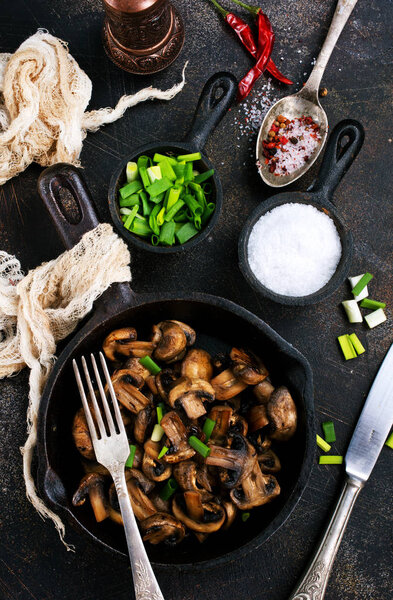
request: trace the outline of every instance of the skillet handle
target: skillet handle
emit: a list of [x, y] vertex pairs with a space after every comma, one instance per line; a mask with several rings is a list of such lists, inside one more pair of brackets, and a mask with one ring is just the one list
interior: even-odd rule
[[[333, 193], [359, 152], [363, 144], [365, 135], [363, 127], [358, 121], [348, 119], [340, 122], [336, 125], [329, 137], [322, 163], [317, 179], [308, 190], [318, 194], [324, 200], [332, 200]], [[344, 137], [348, 137], [349, 141], [343, 145], [342, 142]]]
[[195, 146], [199, 149], [203, 150], [208, 137], [226, 113], [234, 100], [237, 92], [237, 81], [232, 73], [224, 72], [219, 72], [211, 77], [205, 84], [198, 102], [191, 128], [185, 140], [186, 142]]

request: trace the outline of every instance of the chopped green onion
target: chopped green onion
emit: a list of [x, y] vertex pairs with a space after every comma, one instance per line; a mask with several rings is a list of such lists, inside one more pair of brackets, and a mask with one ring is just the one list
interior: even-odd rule
[[382, 308], [378, 308], [380, 309], [375, 310], [367, 315], [365, 316], [365, 320], [370, 328], [373, 328], [380, 324], [384, 322], [387, 318]]
[[393, 449], [393, 431], [388, 437], [385, 443], [385, 445], [386, 445], [392, 449]]
[[179, 178], [184, 177], [185, 169], [185, 164], [178, 164], [178, 163], [172, 167], [175, 173], [177, 178]]
[[187, 209], [185, 209], [184, 207], [175, 215], [174, 219], [175, 223], [184, 223], [188, 221], [187, 213]]
[[184, 181], [187, 182], [191, 182], [193, 178], [193, 164], [194, 163], [190, 162], [186, 164], [184, 174]]
[[162, 176], [161, 168], [160, 165], [157, 165], [147, 168], [147, 173], [149, 177], [149, 179], [152, 185], [155, 181], [161, 180]]
[[136, 450], [136, 446], [134, 445], [130, 445], [130, 453], [128, 458], [125, 464], [125, 467], [132, 468], [133, 466]]
[[364, 288], [371, 280], [373, 277], [373, 275], [367, 272], [366, 272], [356, 284], [352, 289], [352, 293], [355, 297], [359, 296], [360, 293]]
[[162, 176], [167, 178], [173, 181], [175, 181], [177, 176], [174, 170], [171, 165], [167, 159], [162, 159], [164, 160], [160, 161], [159, 165], [161, 169]]
[[196, 161], [197, 160], [201, 160], [201, 153], [199, 152], [195, 152], [197, 153], [193, 153], [182, 155], [177, 156], [177, 159], [179, 162], [184, 161], [187, 163], [188, 162]]
[[193, 237], [198, 233], [198, 231], [194, 226], [192, 223], [187, 222], [182, 226], [176, 234], [176, 236], [180, 244], [184, 243]]
[[143, 213], [144, 216], [149, 216], [151, 212], [152, 208], [148, 201], [146, 192], [142, 191], [140, 193], [140, 197], [142, 201], [142, 205]]
[[250, 512], [242, 512], [242, 513], [241, 517], [243, 522], [246, 522], [249, 518], [250, 516]]
[[317, 434], [316, 437], [316, 441], [319, 448], [325, 452], [329, 452], [331, 450], [331, 446], [322, 438]]
[[372, 310], [377, 310], [378, 308], [382, 308], [382, 309], [386, 308], [386, 303], [381, 302], [372, 300], [367, 298], [365, 298], [360, 302], [360, 306], [363, 308], [371, 309]]
[[179, 199], [167, 212], [165, 216], [165, 221], [169, 222], [173, 220], [175, 216], [178, 212], [184, 205], [184, 204], [183, 200]]
[[155, 375], [161, 372], [161, 368], [152, 360], [150, 356], [147, 355], [139, 359], [139, 363], [148, 370], [151, 374]]
[[212, 192], [212, 186], [210, 182], [207, 182], [202, 185], [204, 193], [208, 195], [209, 194]]
[[149, 186], [146, 189], [146, 190], [151, 198], [153, 198], [164, 192], [172, 186], [172, 183], [168, 178], [164, 177], [162, 178], [157, 180]]
[[357, 355], [355, 350], [349, 337], [349, 335], [342, 335], [337, 338], [344, 356], [345, 360], [356, 358]]
[[209, 418], [207, 418], [203, 426], [203, 433], [204, 433], [206, 437], [206, 441], [208, 441], [210, 438], [214, 428], [217, 422]]
[[157, 459], [159, 460], [168, 452], [169, 448], [167, 446], [163, 446], [159, 454], [158, 455]]
[[325, 441], [329, 443], [332, 443], [336, 441], [336, 436], [335, 432], [334, 423], [331, 421], [327, 421], [322, 423], [322, 428], [324, 433]]
[[152, 163], [151, 158], [145, 155], [141, 155], [137, 160], [137, 166], [139, 171], [142, 167], [143, 168], [147, 169]]
[[151, 440], [154, 442], [160, 442], [165, 433], [163, 428], [162, 428], [160, 424], [155, 424], [151, 437]]
[[167, 161], [173, 166], [177, 165], [177, 161], [174, 157], [165, 155], [159, 153], [155, 153], [153, 157], [153, 161], [156, 162], [160, 163], [163, 161]]
[[365, 349], [359, 339], [355, 333], [353, 333], [349, 335], [350, 340], [357, 354], [358, 355], [359, 355], [365, 352]]
[[180, 195], [182, 191], [182, 187], [180, 186], [174, 186], [167, 191], [167, 195], [165, 205], [166, 210], [169, 211], [179, 200]]
[[160, 493], [160, 498], [163, 500], [168, 500], [174, 493], [178, 487], [178, 483], [177, 482], [174, 478], [170, 478], [162, 489]]
[[149, 225], [151, 229], [154, 233], [155, 235], [159, 236], [160, 232], [160, 229], [157, 223], [157, 216], [161, 209], [160, 205], [158, 204], [156, 205], [155, 205], [151, 212], [149, 216]]
[[138, 170], [137, 163], [131, 161], [127, 163], [126, 170], [126, 178], [128, 183], [130, 183], [136, 180], [138, 176]]
[[160, 424], [163, 417], [166, 411], [165, 409], [165, 405], [163, 403], [159, 403], [156, 408], [158, 425], [159, 424]]
[[363, 321], [363, 317], [360, 311], [359, 306], [356, 300], [352, 299], [353, 300], [348, 300], [341, 302], [344, 308], [350, 323], [359, 323]]
[[202, 225], [201, 216], [197, 216], [197, 214], [194, 218], [194, 224], [195, 228], [199, 231], [201, 229]]
[[[355, 287], [356, 284], [360, 281], [364, 274], [362, 274], [358, 276], [349, 277], [348, 279], [351, 286], [351, 289]], [[355, 300], [358, 302], [364, 298], [368, 297], [368, 289], [366, 285], [357, 297], [356, 295]]]
[[319, 457], [319, 464], [322, 465], [338, 465], [343, 464], [343, 456], [335, 455], [323, 455]]
[[201, 216], [203, 211], [203, 208], [199, 203], [192, 195], [188, 194], [184, 194], [182, 198], [189, 209], [193, 215]]
[[207, 171], [206, 171], [198, 175], [194, 178], [194, 182], [200, 184], [207, 180], [208, 179], [214, 174], [214, 170], [212, 169]]
[[130, 231], [135, 234], [139, 236], [146, 237], [150, 237], [152, 233], [152, 231], [147, 222], [137, 218], [136, 217], [131, 226]]
[[190, 446], [205, 458], [206, 458], [210, 455], [211, 449], [194, 435], [191, 435], [188, 440]]
[[160, 238], [159, 236], [160, 243], [164, 245], [171, 246], [174, 244], [175, 240], [175, 224], [174, 220], [169, 222], [165, 222], [162, 227], [160, 233]]
[[216, 205], [213, 203], [208, 203], [202, 215], [201, 220], [203, 225], [207, 222], [210, 217], [215, 210]]
[[157, 224], [160, 228], [163, 225], [164, 221], [165, 212], [165, 208], [164, 207], [160, 207], [160, 210], [157, 215]]
[[165, 191], [157, 196], [155, 196], [150, 198], [150, 202], [154, 203], [155, 204], [160, 204], [164, 198], [165, 194]]
[[124, 199], [131, 195], [139, 192], [143, 187], [143, 185], [141, 181], [137, 180], [135, 180], [119, 189], [119, 193], [122, 199], [123, 198]]
[[126, 216], [129, 215], [131, 213], [131, 209], [126, 207], [122, 208], [120, 208], [120, 214], [124, 216], [125, 214]]
[[139, 206], [137, 205], [135, 206], [134, 206], [130, 213], [127, 217], [126, 221], [124, 223], [124, 227], [129, 230], [130, 230], [132, 224], [138, 211]]
[[157, 246], [159, 243], [159, 236], [155, 235], [157, 234], [152, 234], [151, 239], [151, 243], [153, 246]]
[[139, 205], [139, 195], [137, 194], [133, 194], [125, 198], [121, 198], [119, 201], [119, 205], [121, 208], [125, 207], [129, 207], [137, 205]]
[[142, 167], [139, 168], [139, 174], [141, 178], [143, 185], [144, 188], [146, 189], [151, 183], [147, 172], [147, 168], [142, 166]]

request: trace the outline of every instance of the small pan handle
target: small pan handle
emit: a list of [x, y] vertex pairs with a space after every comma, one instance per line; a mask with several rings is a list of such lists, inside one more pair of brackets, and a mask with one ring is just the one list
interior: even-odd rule
[[206, 83], [200, 96], [192, 124], [189, 132], [185, 140], [186, 142], [195, 146], [199, 149], [203, 150], [208, 137], [226, 113], [235, 98], [237, 90], [237, 82], [235, 78], [231, 73], [223, 72], [219, 72], [211, 77]]
[[[334, 192], [336, 188], [356, 157], [362, 147], [365, 135], [363, 127], [358, 121], [348, 119], [340, 122], [336, 125], [329, 137], [326, 149], [317, 179], [308, 190], [316, 193], [325, 200], [331, 200]], [[345, 137], [350, 138], [346, 143], [342, 143]]]

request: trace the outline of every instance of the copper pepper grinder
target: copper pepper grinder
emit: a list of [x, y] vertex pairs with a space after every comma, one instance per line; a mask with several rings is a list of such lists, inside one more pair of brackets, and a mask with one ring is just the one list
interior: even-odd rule
[[184, 43], [184, 27], [180, 16], [169, 0], [103, 0], [106, 15], [103, 28], [103, 41], [106, 52], [112, 61], [122, 69], [135, 74], [149, 74], [157, 72], [169, 66], [177, 57]]

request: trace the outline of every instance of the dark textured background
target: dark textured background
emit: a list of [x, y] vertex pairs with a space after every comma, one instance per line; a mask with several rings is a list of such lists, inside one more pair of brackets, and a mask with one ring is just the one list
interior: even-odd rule
[[[139, 292], [161, 290], [197, 290], [225, 296], [254, 311], [305, 354], [314, 369], [317, 422], [332, 418], [339, 438], [334, 450], [344, 452], [371, 382], [392, 339], [391, 312], [393, 273], [393, 205], [388, 193], [391, 180], [392, 0], [359, 2], [335, 50], [323, 79], [330, 93], [322, 100], [332, 126], [342, 118], [358, 118], [367, 130], [362, 151], [336, 193], [336, 200], [355, 237], [355, 255], [351, 273], [372, 272], [371, 296], [388, 302], [388, 323], [369, 332], [363, 324], [349, 327], [338, 304], [349, 294], [345, 285], [321, 305], [301, 309], [281, 307], [258, 298], [242, 277], [237, 266], [236, 243], [243, 222], [256, 205], [269, 195], [257, 175], [248, 137], [239, 135], [238, 119], [244, 119], [244, 108], [234, 107], [208, 142], [207, 152], [218, 168], [224, 188], [224, 211], [212, 238], [185, 257], [159, 257], [133, 251], [132, 264], [134, 288]], [[114, 104], [122, 93], [132, 93], [149, 83], [165, 88], [179, 80], [184, 60], [190, 59], [185, 90], [169, 103], [146, 103], [128, 111], [123, 119], [86, 138], [82, 155], [85, 175], [103, 219], [108, 219], [106, 196], [109, 179], [119, 160], [135, 146], [155, 140], [176, 138], [188, 128], [199, 92], [207, 78], [217, 70], [229, 70], [240, 77], [250, 65], [248, 57], [206, 0], [176, 0], [186, 26], [186, 42], [179, 60], [166, 71], [148, 79], [133, 77], [117, 69], [106, 58], [100, 40], [102, 13], [100, 0], [14, 0], [0, 3], [0, 51], [11, 52], [40, 26], [69, 42], [70, 51], [93, 81], [92, 108]], [[24, 372], [0, 385], [0, 600], [97, 600], [133, 598], [132, 585], [128, 564], [105, 554], [68, 528], [67, 539], [78, 547], [76, 554], [65, 552], [51, 523], [41, 521], [25, 497], [19, 448], [24, 443], [28, 373]], [[244, 600], [285, 600], [300, 575], [336, 500], [342, 477], [339, 467], [321, 467], [315, 464], [308, 486], [297, 508], [282, 529], [258, 550], [241, 561], [206, 573], [188, 575], [158, 572], [158, 578], [167, 600], [218, 600], [229, 596]], [[384, 448], [368, 484], [358, 500], [336, 560], [326, 596], [327, 600], [389, 600], [392, 596], [392, 451]], [[36, 180], [41, 168], [33, 166], [0, 189], [0, 248], [17, 254], [26, 270], [56, 256], [62, 250], [36, 192]], [[335, 1], [278, 0], [263, 3], [278, 34], [274, 56], [286, 59], [277, 63], [297, 82], [303, 82], [323, 40], [334, 9]], [[336, 336], [355, 329], [367, 348], [366, 355], [345, 364], [337, 347]], [[315, 171], [293, 187], [305, 190]]]

